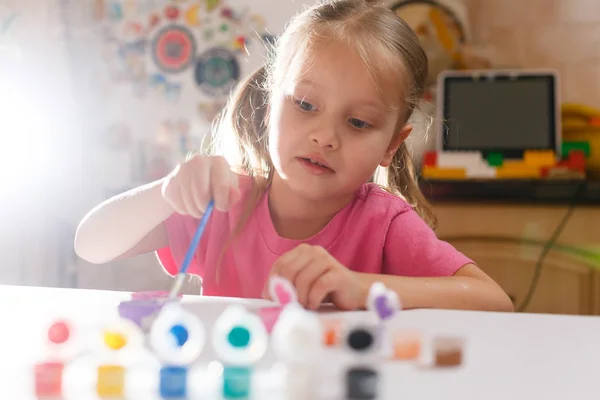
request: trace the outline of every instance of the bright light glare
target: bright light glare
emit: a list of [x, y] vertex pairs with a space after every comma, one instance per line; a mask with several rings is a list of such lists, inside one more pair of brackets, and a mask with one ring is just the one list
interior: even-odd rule
[[48, 110], [43, 109], [31, 92], [24, 88], [0, 94], [0, 179], [3, 185], [17, 183], [25, 179], [35, 179], [42, 176], [50, 166], [51, 156], [50, 138], [56, 134], [56, 124], [52, 122], [52, 116], [48, 114]]

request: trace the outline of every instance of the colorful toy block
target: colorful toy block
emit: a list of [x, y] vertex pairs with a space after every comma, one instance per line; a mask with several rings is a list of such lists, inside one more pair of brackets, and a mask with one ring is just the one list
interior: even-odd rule
[[503, 163], [503, 154], [501, 153], [493, 152], [488, 155], [487, 160], [489, 166], [497, 167], [502, 165]]
[[514, 161], [506, 161], [502, 166], [497, 168], [496, 173], [496, 177], [502, 179], [536, 179], [541, 177], [541, 168], [529, 166], [522, 161]]
[[586, 158], [589, 151], [588, 143], [570, 142], [563, 146], [562, 152], [569, 150], [566, 157], [559, 161], [557, 153], [551, 150], [526, 150], [522, 159], [516, 160], [511, 159], [505, 160], [501, 152], [491, 152], [485, 160], [481, 153], [472, 151], [436, 152], [429, 152], [425, 154], [421, 174], [425, 179], [446, 180], [487, 179], [551, 179], [555, 178], [562, 179], [579, 179], [585, 176]]
[[565, 166], [556, 166], [551, 168], [548, 168], [542, 171], [542, 177], [549, 179], [567, 179], [571, 180], [578, 179], [585, 179], [585, 174], [579, 171], [574, 171]]
[[465, 168], [441, 168], [425, 166], [422, 171], [422, 176], [428, 179], [456, 179], [461, 180], [466, 179], [467, 176]]
[[573, 150], [569, 153], [568, 160], [570, 169], [581, 172], [585, 172], [586, 163], [585, 160], [585, 153], [580, 150]]
[[586, 163], [585, 162], [585, 153], [581, 150], [572, 150], [569, 154], [567, 158], [559, 162], [557, 166], [566, 168], [572, 171], [585, 172]]
[[590, 156], [590, 151], [591, 147], [589, 142], [582, 141], [575, 142], [569, 141], [571, 142], [563, 142], [561, 149], [561, 155], [563, 159], [568, 157], [570, 152], [574, 150], [580, 150], [584, 152], [586, 158]]
[[491, 167], [487, 165], [483, 165], [475, 168], [469, 168], [467, 171], [467, 178], [472, 179], [491, 179], [496, 178], [497, 170], [495, 167]]
[[484, 164], [484, 161], [481, 152], [465, 151], [449, 151], [447, 152], [439, 152], [437, 156], [437, 162], [436, 166], [440, 168], [463, 168], [470, 169], [468, 168], [478, 167]]
[[554, 151], [550, 150], [529, 150], [524, 152], [524, 163], [529, 166], [534, 167], [550, 167], [556, 165], [556, 155]]
[[437, 152], [433, 151], [429, 151], [424, 154], [423, 159], [423, 164], [424, 166], [428, 166], [435, 167], [437, 164]]

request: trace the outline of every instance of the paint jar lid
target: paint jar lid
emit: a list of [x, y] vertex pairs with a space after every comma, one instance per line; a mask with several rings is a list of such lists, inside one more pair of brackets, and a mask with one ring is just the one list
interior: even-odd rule
[[375, 282], [370, 289], [366, 305], [368, 310], [375, 313], [381, 321], [386, 321], [392, 319], [401, 308], [400, 300], [395, 292], [386, 288], [384, 284], [379, 282]]
[[198, 317], [183, 308], [178, 302], [165, 304], [153, 323], [150, 333], [150, 344], [158, 357], [165, 362], [179, 365], [190, 364], [198, 358], [204, 347], [206, 339], [205, 329], [203, 324]]
[[273, 329], [271, 337], [273, 348], [280, 359], [285, 362], [294, 363], [309, 363], [315, 360], [323, 349], [323, 327], [317, 314], [306, 310], [299, 305], [289, 304], [282, 311]]
[[42, 357], [45, 358], [60, 360], [68, 360], [73, 358], [83, 351], [84, 346], [80, 332], [78, 332], [70, 321], [66, 319], [57, 319], [49, 323], [47, 331], [46, 330], [44, 349]]
[[212, 340], [215, 352], [220, 359], [225, 363], [238, 366], [248, 366], [258, 361], [266, 352], [268, 345], [268, 334], [264, 325], [259, 316], [250, 312], [240, 305], [231, 305], [225, 309], [215, 322], [212, 333]]
[[365, 362], [379, 358], [381, 353], [382, 345], [381, 325], [361, 322], [349, 322], [344, 328], [343, 339], [343, 347], [346, 352], [354, 358], [358, 358]]
[[118, 352], [127, 352], [138, 351], [144, 347], [144, 336], [140, 328], [130, 320], [123, 318], [118, 318], [117, 320], [111, 321], [102, 327], [100, 334], [100, 343], [98, 343], [101, 350], [109, 353]]
[[278, 303], [282, 306], [294, 303], [298, 303], [297, 294], [296, 290], [292, 283], [288, 280], [282, 277], [275, 275], [270, 277], [268, 284], [269, 286], [269, 293], [272, 299]]

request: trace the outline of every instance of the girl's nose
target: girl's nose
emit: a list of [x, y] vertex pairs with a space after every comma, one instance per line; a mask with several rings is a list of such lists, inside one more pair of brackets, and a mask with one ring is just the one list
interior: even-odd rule
[[319, 128], [311, 133], [309, 137], [312, 142], [322, 148], [335, 149], [339, 147], [339, 138], [336, 132], [336, 128], [329, 127], [327, 129]]

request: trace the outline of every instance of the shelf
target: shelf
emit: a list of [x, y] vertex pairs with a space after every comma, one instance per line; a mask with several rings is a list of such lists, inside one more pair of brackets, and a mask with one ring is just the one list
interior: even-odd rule
[[463, 202], [467, 201], [478, 202], [505, 202], [527, 203], [600, 205], [600, 181], [563, 180], [432, 180], [421, 179], [419, 183], [421, 189], [427, 199], [433, 202], [438, 201], [451, 202], [458, 201]]

